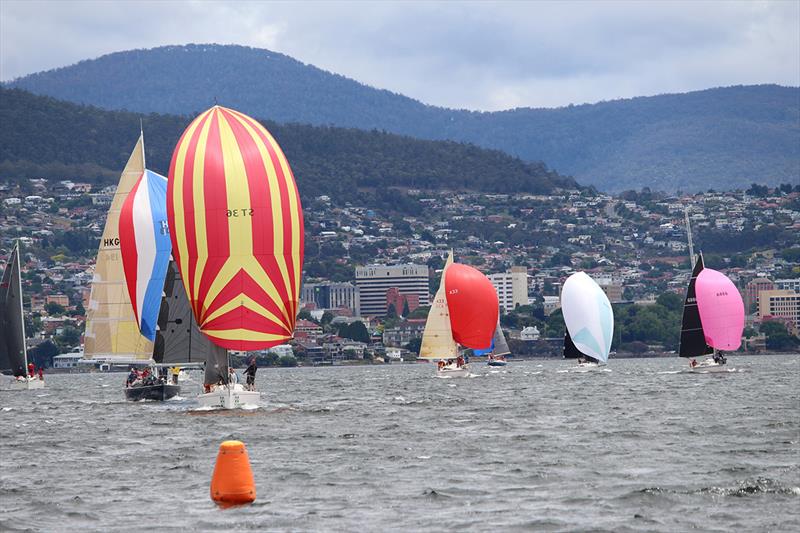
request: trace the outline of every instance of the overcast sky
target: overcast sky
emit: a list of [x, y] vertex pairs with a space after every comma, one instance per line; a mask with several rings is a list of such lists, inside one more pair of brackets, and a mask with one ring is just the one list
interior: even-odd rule
[[460, 108], [495, 110], [524, 106], [546, 107], [730, 85], [770, 83], [800, 86], [800, 0], [727, 2], [457, 2], [307, 2], [303, 3], [198, 1], [34, 1], [0, 0], [0, 79], [4, 80], [121, 50], [190, 43], [234, 43], [273, 50], [376, 87], [392, 90], [431, 104]]

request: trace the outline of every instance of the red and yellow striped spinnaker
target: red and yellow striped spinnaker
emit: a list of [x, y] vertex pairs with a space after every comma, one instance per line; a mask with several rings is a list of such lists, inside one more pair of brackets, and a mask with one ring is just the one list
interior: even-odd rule
[[290, 166], [280, 147], [268, 131], [254, 119], [235, 110], [214, 106], [197, 117], [186, 129], [175, 148], [169, 172], [167, 206], [174, 258], [177, 262], [199, 327], [216, 345], [233, 350], [256, 350], [278, 345], [292, 337], [298, 306], [304, 247], [304, 226], [300, 199]]

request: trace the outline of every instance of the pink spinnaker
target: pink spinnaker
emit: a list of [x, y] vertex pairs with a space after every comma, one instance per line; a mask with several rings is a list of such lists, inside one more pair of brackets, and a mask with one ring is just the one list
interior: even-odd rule
[[697, 278], [695, 287], [697, 303], [706, 343], [710, 346], [719, 350], [732, 351], [740, 347], [745, 318], [743, 301], [738, 290], [731, 280], [721, 273], [712, 269], [704, 268]]

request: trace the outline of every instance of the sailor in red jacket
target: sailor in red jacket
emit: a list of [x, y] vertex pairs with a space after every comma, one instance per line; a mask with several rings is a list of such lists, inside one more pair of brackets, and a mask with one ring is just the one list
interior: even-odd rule
[[30, 378], [33, 378], [35, 374], [35, 368], [33, 363], [29, 363], [28, 366], [28, 373]]

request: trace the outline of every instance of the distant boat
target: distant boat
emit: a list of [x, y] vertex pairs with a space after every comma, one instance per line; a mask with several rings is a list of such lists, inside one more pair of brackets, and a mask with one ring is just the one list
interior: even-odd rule
[[[721, 352], [737, 350], [741, 344], [741, 337], [744, 327], [744, 305], [740, 294], [733, 282], [720, 272], [705, 267], [701, 252], [697, 258], [687, 290], [684, 305], [679, 353], [681, 357], [690, 358], [690, 370], [697, 372], [720, 372], [727, 371], [727, 360]], [[695, 358], [711, 355], [698, 363]]]
[[6, 263], [0, 283], [0, 372], [14, 376], [14, 380], [11, 385], [12, 390], [35, 389], [40, 389], [44, 387], [44, 381], [39, 379], [36, 374], [29, 375], [23, 309], [19, 242], [15, 242], [10, 256]]
[[450, 251], [443, 270], [440, 284], [429, 312], [425, 326], [420, 349], [419, 358], [438, 361], [437, 376], [442, 377], [467, 377], [469, 373], [468, 363], [458, 364], [459, 354], [458, 345], [453, 338], [449, 308], [445, 292], [445, 278], [447, 270], [453, 263], [453, 255]]
[[506, 356], [510, 354], [510, 350], [499, 322], [499, 319], [495, 330], [490, 350], [476, 350], [475, 355], [487, 355], [487, 365], [495, 367], [503, 367], [507, 365]]
[[[693, 268], [685, 299], [683, 311], [679, 355], [690, 359], [689, 366], [692, 371], [704, 373], [727, 371], [727, 360], [719, 350], [737, 350], [741, 344], [741, 337], [744, 327], [744, 305], [738, 289], [726, 276], [714, 270], [705, 268], [702, 252], [695, 258], [691, 228], [688, 210], [685, 210], [685, 217], [690, 258]], [[709, 355], [704, 360], [698, 363], [695, 358]]]
[[564, 349], [563, 353], [565, 358], [577, 358], [581, 367], [592, 368], [607, 363], [613, 336], [614, 321], [613, 310], [607, 296], [592, 278], [584, 272], [577, 272], [566, 280], [562, 289], [561, 306], [566, 326]]
[[458, 345], [478, 350], [490, 348], [498, 319], [499, 307], [496, 291], [487, 277], [471, 266], [454, 263], [451, 251], [442, 272], [441, 281], [427, 319], [419, 357], [423, 359], [438, 360], [437, 377], [469, 377], [469, 365], [458, 352]]
[[304, 229], [301, 202], [290, 166], [278, 144], [264, 127], [252, 118], [232, 109], [216, 106], [198, 115], [186, 129], [175, 147], [169, 171], [167, 209], [173, 255], [181, 275], [198, 329], [217, 346], [208, 354], [204, 383], [206, 391], [197, 398], [203, 407], [232, 408], [258, 405], [260, 394], [230, 380], [228, 350], [251, 351], [274, 347], [292, 338], [298, 309], [304, 246]]

